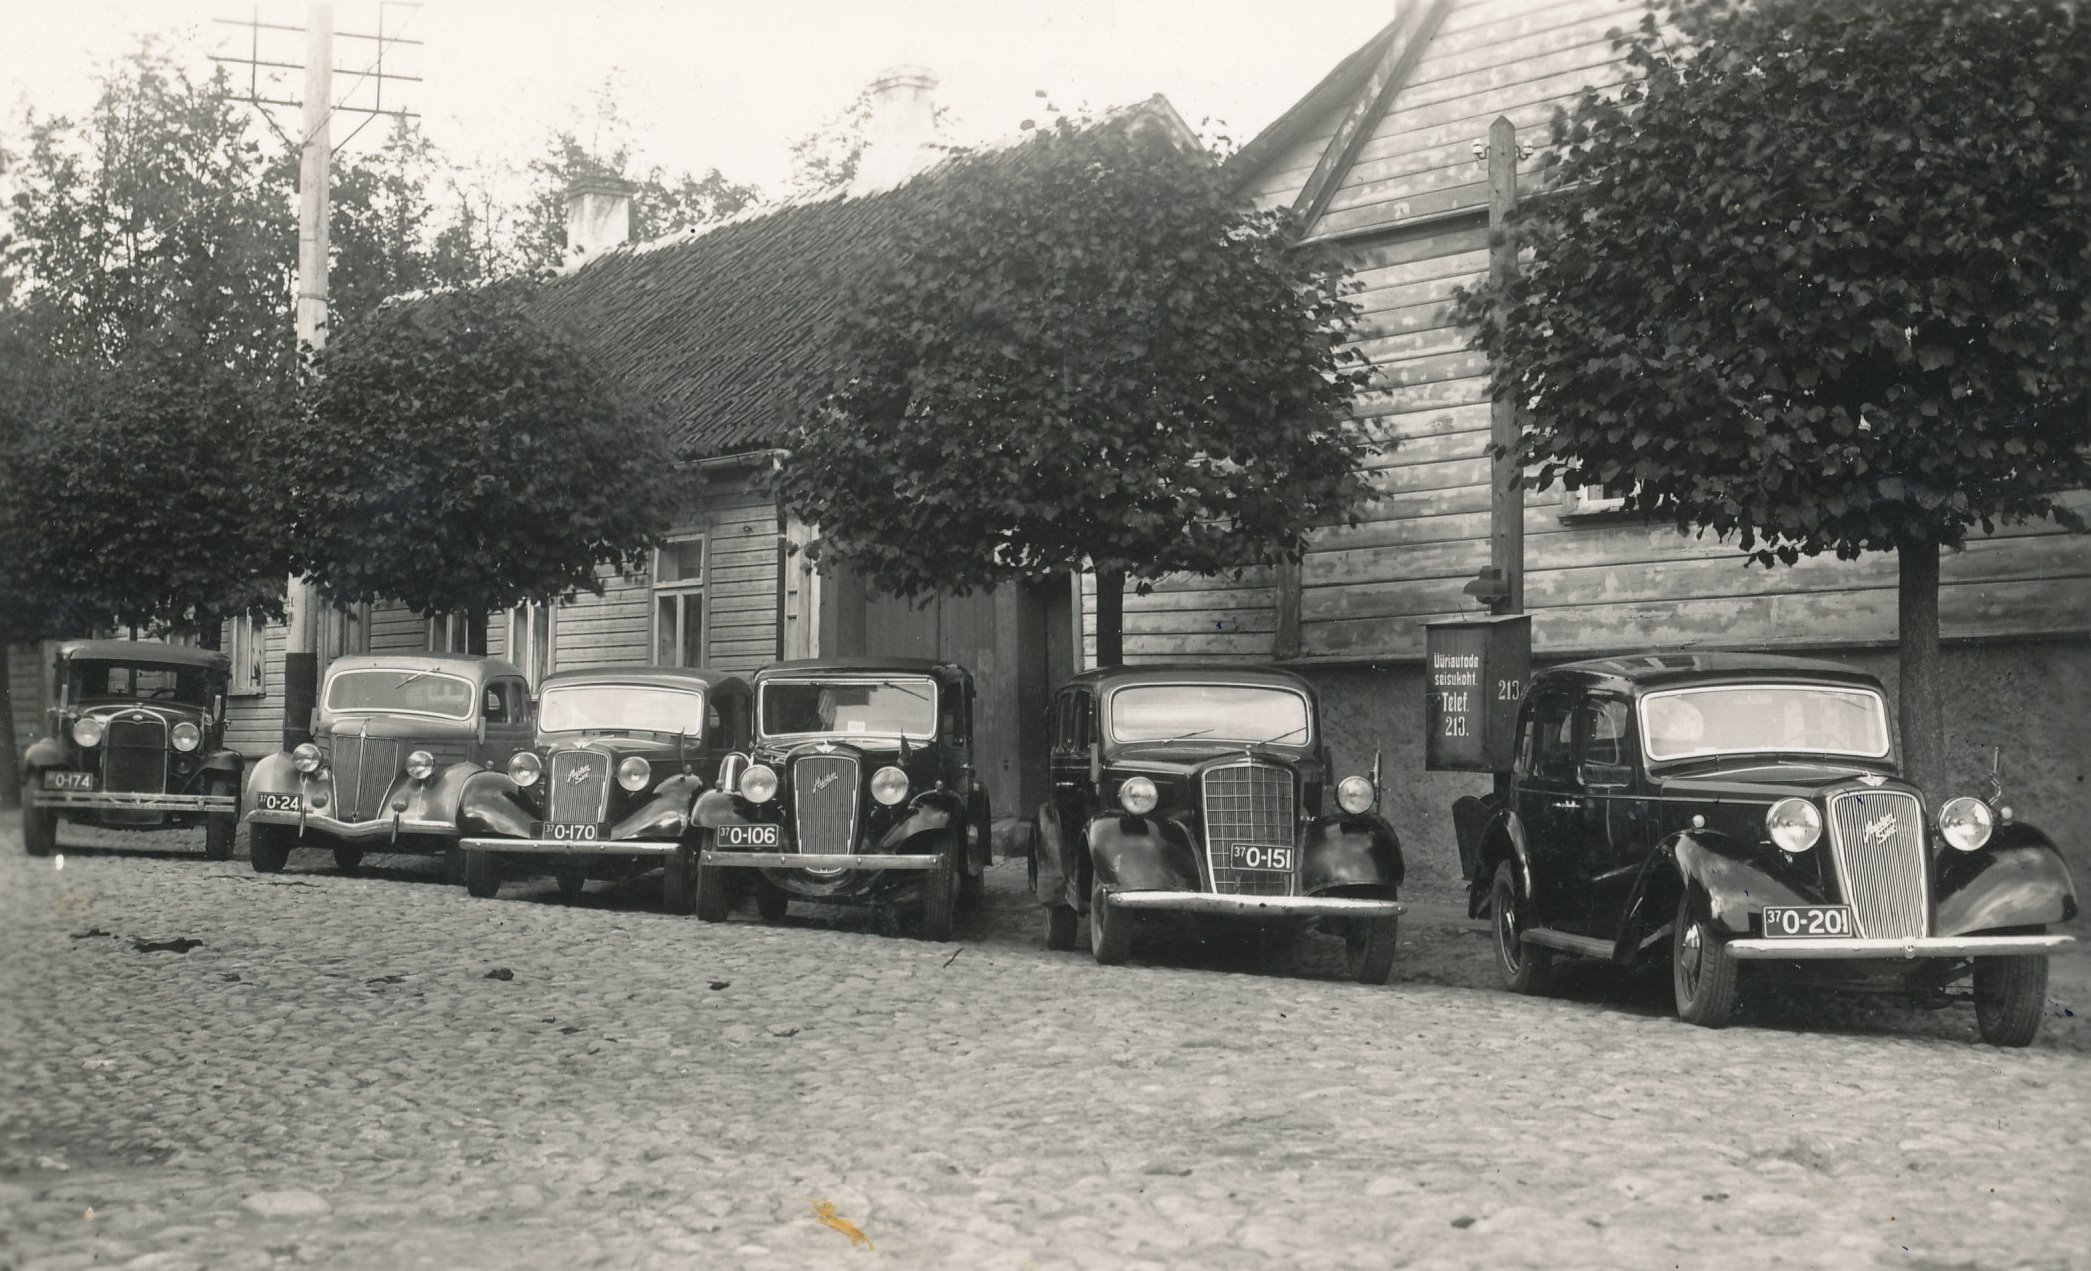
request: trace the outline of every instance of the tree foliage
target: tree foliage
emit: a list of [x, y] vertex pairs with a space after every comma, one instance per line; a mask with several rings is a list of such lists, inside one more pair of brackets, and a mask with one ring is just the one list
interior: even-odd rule
[[823, 546], [882, 591], [900, 595], [975, 588], [1082, 568], [1148, 579], [1173, 571], [1208, 573], [1298, 557], [1311, 525], [1345, 519], [1364, 488], [1347, 406], [1366, 378], [1347, 346], [1356, 309], [1337, 265], [1292, 247], [1289, 215], [1246, 209], [1204, 155], [1180, 151], [1162, 129], [1120, 121], [1087, 128], [1063, 121], [1009, 151], [963, 157], [895, 194], [894, 241], [868, 251], [841, 322], [832, 395], [796, 432], [782, 484], [787, 501], [823, 532]]
[[2047, 516], [2075, 522], [2054, 494], [2091, 483], [2084, 442], [2091, 403], [2091, 96], [2091, 35], [2073, 6], [2044, 0], [1974, 6], [1946, 0], [1878, 5], [1719, 1], [1669, 6], [1674, 25], [1650, 15], [1627, 45], [1640, 79], [1613, 100], [1590, 92], [1556, 121], [1546, 197], [1521, 207], [1513, 228], [1530, 261], [1511, 284], [1466, 295], [1461, 312], [1492, 359], [1496, 391], [1532, 406], [1519, 451], [1539, 484], [1605, 485], [1651, 515], [1730, 536], [1766, 564], [1830, 551], [1843, 558], [1917, 542], [1959, 546], [1974, 525]]
[[295, 565], [337, 603], [395, 600], [423, 613], [499, 611], [522, 602], [602, 590], [596, 566], [634, 567], [665, 530], [676, 485], [664, 429], [625, 402], [576, 341], [532, 317], [523, 288], [511, 283], [387, 306], [339, 334], [317, 360], [303, 409], [278, 429], [278, 495], [297, 524]]

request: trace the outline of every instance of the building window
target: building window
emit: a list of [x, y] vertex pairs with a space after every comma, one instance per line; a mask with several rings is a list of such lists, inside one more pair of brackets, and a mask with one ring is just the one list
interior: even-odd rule
[[697, 666], [704, 663], [704, 584], [706, 540], [702, 534], [676, 535], [655, 553], [653, 576], [655, 661], [658, 665]]
[[469, 623], [467, 614], [459, 611], [431, 616], [428, 621], [428, 648], [430, 652], [449, 653], [466, 653], [469, 647]]
[[1585, 516], [1623, 510], [1625, 490], [1616, 490], [1601, 484], [1586, 484], [1578, 489], [1564, 490], [1562, 515], [1566, 517]]
[[522, 670], [531, 687], [535, 689], [553, 668], [553, 632], [552, 605], [530, 601], [509, 612], [506, 636], [506, 658]]
[[370, 607], [365, 603], [352, 606], [331, 607], [322, 611], [320, 616], [319, 649], [323, 659], [369, 652]]
[[230, 662], [230, 679], [227, 692], [231, 696], [257, 696], [265, 694], [265, 622], [255, 615], [242, 615], [225, 620], [221, 634], [221, 645]]

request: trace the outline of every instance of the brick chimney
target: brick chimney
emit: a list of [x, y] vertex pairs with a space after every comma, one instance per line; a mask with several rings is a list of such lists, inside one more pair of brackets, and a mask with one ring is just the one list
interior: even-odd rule
[[592, 175], [576, 180], [565, 192], [566, 209], [566, 267], [571, 269], [592, 260], [629, 239], [631, 231], [631, 198], [637, 187], [632, 183], [606, 175]]
[[849, 193], [857, 196], [896, 186], [935, 163], [944, 153], [936, 146], [934, 90], [939, 86], [936, 77], [924, 67], [896, 65], [880, 73], [868, 87], [871, 111], [866, 130], [866, 140]]

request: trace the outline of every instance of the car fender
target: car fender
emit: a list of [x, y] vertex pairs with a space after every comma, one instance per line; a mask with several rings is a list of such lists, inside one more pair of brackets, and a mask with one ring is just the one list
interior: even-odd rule
[[[891, 852], [899, 851], [917, 837], [928, 834], [945, 834], [964, 825], [964, 805], [958, 797], [944, 792], [928, 792], [917, 797], [903, 817], [880, 837], [876, 846], [880, 851]], [[922, 845], [907, 846], [908, 852], [924, 852], [941, 849], [941, 841], [935, 850]]]
[[1075, 903], [1069, 891], [1069, 880], [1079, 878], [1079, 868], [1070, 857], [1070, 850], [1057, 809], [1050, 801], [1041, 805], [1036, 815], [1036, 830], [1031, 847], [1029, 872], [1031, 889], [1041, 903], [1049, 906]]
[[1999, 826], [1990, 844], [1966, 854], [1947, 847], [1940, 867], [1935, 908], [1935, 935], [1950, 936], [2015, 927], [2054, 925], [2074, 919], [2079, 911], [2072, 877], [2060, 853], [2045, 834], [2031, 826], [2013, 823]]
[[247, 795], [264, 793], [302, 794], [305, 789], [305, 777], [296, 770], [289, 752], [278, 752], [269, 754], [256, 761], [246, 782]]
[[740, 812], [735, 797], [723, 790], [714, 788], [706, 790], [698, 796], [691, 811], [691, 820], [699, 827], [711, 829], [726, 825], [738, 825], [754, 823]]
[[1370, 813], [1344, 814], [1320, 817], [1311, 824], [1306, 834], [1301, 875], [1303, 892], [1312, 896], [1337, 888], [1360, 887], [1398, 888], [1404, 878], [1405, 866], [1397, 834], [1383, 817]]
[[237, 776], [245, 770], [246, 758], [238, 752], [229, 750], [220, 750], [207, 756], [199, 766], [202, 771], [217, 773], [230, 773]]
[[[1707, 916], [1716, 928], [1733, 936], [1750, 934], [1750, 917], [1769, 905], [1805, 905], [1825, 903], [1822, 895], [1800, 889], [1798, 877], [1779, 877], [1785, 854], [1774, 848], [1754, 847], [1728, 836], [1704, 830], [1687, 830], [1668, 839], [1656, 849], [1675, 862], [1682, 884], [1707, 902]], [[1768, 858], [1766, 852], [1776, 853], [1779, 859]]]
[[459, 829], [467, 835], [487, 834], [518, 838], [529, 837], [536, 814], [522, 802], [520, 789], [504, 772], [486, 770], [470, 775], [460, 790], [456, 816]]
[[21, 758], [22, 777], [25, 781], [46, 768], [62, 768], [71, 767], [64, 742], [52, 737], [42, 737], [31, 743]]
[[1203, 890], [1196, 858], [1187, 833], [1175, 822], [1114, 812], [1096, 816], [1089, 822], [1084, 836], [1095, 879], [1111, 890]]
[[1513, 808], [1502, 808], [1489, 819], [1481, 834], [1479, 852], [1473, 877], [1469, 881], [1469, 918], [1480, 918], [1487, 910], [1497, 867], [1506, 860], [1514, 862], [1524, 894], [1530, 896], [1534, 889], [1527, 834], [1521, 820]]
[[438, 771], [425, 781], [400, 777], [388, 793], [385, 810], [390, 813], [393, 804], [403, 799], [407, 805], [400, 815], [409, 820], [456, 824], [462, 790], [470, 778], [486, 770], [474, 763], [464, 762], [450, 765]]

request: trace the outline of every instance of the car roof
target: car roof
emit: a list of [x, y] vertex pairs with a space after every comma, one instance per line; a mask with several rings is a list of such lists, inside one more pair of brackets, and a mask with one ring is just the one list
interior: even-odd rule
[[678, 688], [700, 687], [714, 689], [738, 686], [745, 689], [747, 685], [741, 678], [728, 672], [698, 667], [643, 666], [603, 666], [559, 671], [545, 677], [539, 684], [539, 692], [552, 687], [576, 684], [630, 684]]
[[964, 668], [952, 663], [922, 658], [898, 657], [834, 657], [830, 658], [804, 659], [773, 663], [759, 670], [754, 678], [757, 683], [776, 677], [798, 677], [826, 673], [856, 674], [884, 672], [933, 675], [964, 675]]
[[481, 655], [446, 653], [412, 652], [413, 653], [348, 655], [333, 658], [326, 669], [330, 677], [338, 672], [369, 669], [423, 671], [449, 674], [480, 682], [503, 676], [522, 677], [522, 671], [512, 663]]
[[1537, 673], [1535, 680], [1562, 680], [1641, 691], [1703, 683], [1776, 679], [1836, 683], [1879, 689], [1880, 681], [1871, 674], [1845, 664], [1825, 660], [1749, 652], [1705, 651], [1632, 654], [1560, 664]]
[[1313, 696], [1312, 685], [1299, 675], [1279, 668], [1249, 664], [1236, 665], [1201, 663], [1141, 663], [1092, 669], [1072, 677], [1067, 684], [1104, 688], [1140, 683], [1200, 683], [1259, 684], [1296, 689]]
[[60, 655], [69, 659], [77, 658], [122, 661], [222, 670], [229, 667], [229, 658], [221, 652], [149, 641], [121, 639], [77, 639], [62, 642], [57, 648]]

